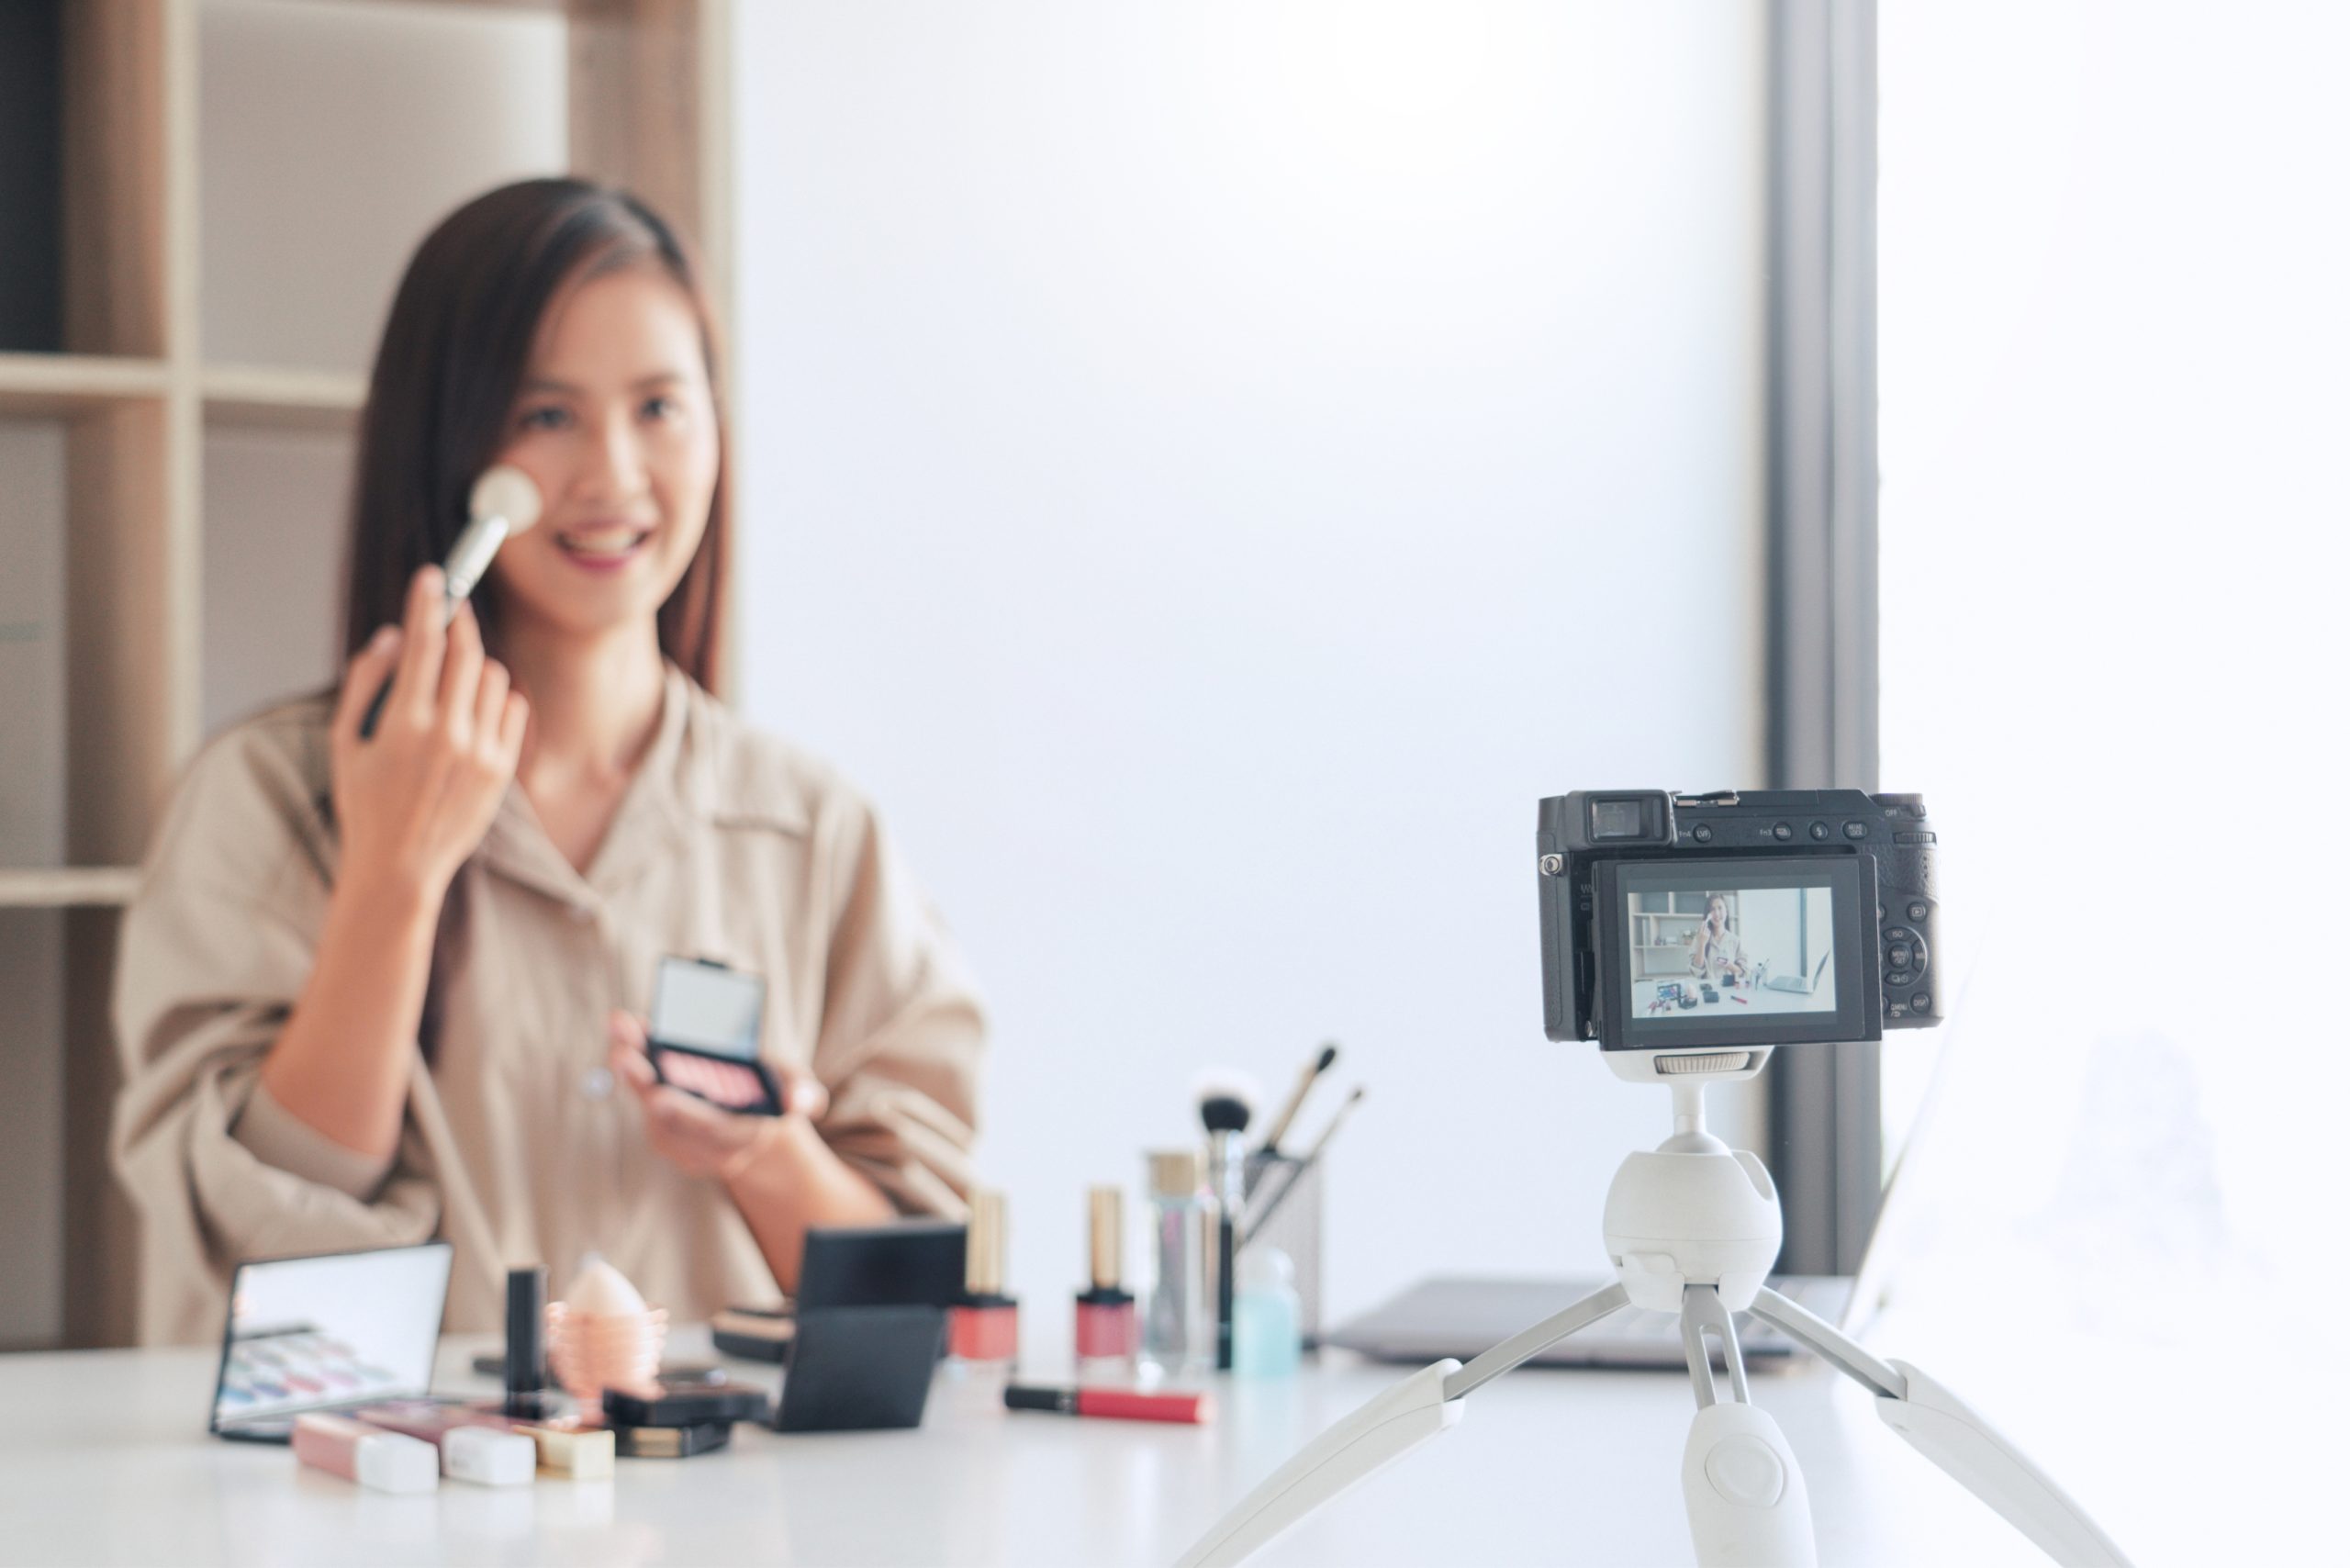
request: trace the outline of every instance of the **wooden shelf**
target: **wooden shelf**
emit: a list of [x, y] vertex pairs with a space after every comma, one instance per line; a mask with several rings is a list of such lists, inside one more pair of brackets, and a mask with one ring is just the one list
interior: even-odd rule
[[118, 906], [128, 902], [136, 890], [140, 873], [137, 867], [100, 867], [0, 869], [0, 908], [59, 908], [77, 906]]
[[223, 365], [206, 367], [200, 379], [207, 419], [217, 422], [282, 429], [341, 431], [353, 428], [366, 395], [364, 378], [338, 373], [276, 369], [260, 366]]
[[[28, 1291], [58, 1304], [35, 1337], [77, 1346], [127, 1343], [134, 1322], [135, 1220], [110, 1161], [109, 1135], [121, 1081], [109, 1011], [117, 948], [157, 813], [204, 734], [209, 684], [238, 678], [230, 645], [207, 644], [207, 610], [224, 623], [237, 604], [207, 575], [224, 563], [286, 565], [279, 538], [313, 543], [328, 514], [314, 506], [245, 507], [235, 486], [311, 483], [343, 459], [333, 441], [222, 439], [252, 432], [352, 432], [365, 402], [363, 375], [280, 367], [355, 363], [358, 344], [310, 354], [208, 324], [228, 279], [262, 277], [229, 320], [329, 324], [332, 308], [370, 309], [383, 282], [268, 249], [284, 223], [330, 225], [384, 209], [383, 191], [330, 162], [328, 206], [287, 200], [310, 151], [279, 132], [238, 161], [236, 132], [254, 127], [384, 127], [384, 166], [450, 167], [450, 148], [401, 132], [412, 121], [442, 132], [442, 110], [412, 96], [319, 98], [301, 60], [340, 61], [346, 80], [366, 84], [381, 52], [341, 35], [389, 36], [410, 74], [450, 29], [500, 32], [518, 20], [456, 13], [530, 10], [562, 19], [513, 70], [533, 93], [545, 154], [526, 167], [481, 168], [479, 185], [560, 167], [636, 189], [699, 242], [722, 333], [730, 306], [732, 11], [737, 0], [411, 0], [401, 6], [210, 6], [206, 0], [34, 0], [56, 10], [60, 209], [53, 218], [59, 322], [26, 339], [63, 352], [0, 352], [0, 419], [62, 424], [62, 493], [39, 497], [58, 584], [0, 632], [17, 643], [38, 620], [39, 680], [15, 681], [0, 697], [23, 707], [62, 706], [63, 752], [45, 790], [62, 800], [62, 839], [14, 850], [20, 862], [59, 857], [73, 865], [0, 867], [0, 910], [56, 911], [55, 1047], [63, 1064], [62, 1086], [15, 1125], [59, 1125], [64, 1148], [55, 1163], [0, 1138], [0, 1192], [62, 1210], [62, 1254], [30, 1258]], [[225, 183], [207, 176], [207, 151], [279, 196], [253, 211], [220, 207]], [[205, 235], [254, 238], [227, 262], [207, 260]], [[16, 732], [17, 709], [0, 707], [0, 750]], [[33, 1342], [0, 1316], [0, 1342]], [[294, 62], [279, 70], [274, 47], [289, 39]]]
[[158, 360], [104, 355], [0, 353], [0, 415], [41, 418], [69, 417], [99, 409], [123, 399], [163, 396], [170, 386], [169, 366]]

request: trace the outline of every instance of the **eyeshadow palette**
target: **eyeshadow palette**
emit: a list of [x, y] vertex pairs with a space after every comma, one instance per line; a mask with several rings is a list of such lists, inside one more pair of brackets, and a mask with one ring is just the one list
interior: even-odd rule
[[224, 1419], [274, 1415], [359, 1400], [372, 1400], [411, 1391], [412, 1380], [374, 1364], [337, 1337], [314, 1327], [301, 1325], [232, 1342], [220, 1379], [217, 1408]]
[[207, 1429], [224, 1437], [269, 1441], [286, 1441], [297, 1413], [338, 1411], [382, 1400], [420, 1397], [427, 1393], [447, 1291], [451, 1256], [449, 1243], [432, 1242], [415, 1246], [241, 1262], [233, 1276]]

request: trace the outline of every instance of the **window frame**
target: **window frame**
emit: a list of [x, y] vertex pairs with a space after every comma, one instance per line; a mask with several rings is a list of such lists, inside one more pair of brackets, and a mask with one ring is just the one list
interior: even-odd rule
[[[1874, 0], [1767, 0], [1766, 486], [1767, 782], [1772, 788], [1879, 788], [1875, 279], [1876, 11]], [[1762, 1153], [1780, 1189], [1785, 1239], [1777, 1267], [1789, 1273], [1855, 1273], [1874, 1226], [1882, 1192], [1883, 1145], [1878, 1044], [1804, 1045], [1777, 1050], [1763, 1078], [1768, 1133]]]

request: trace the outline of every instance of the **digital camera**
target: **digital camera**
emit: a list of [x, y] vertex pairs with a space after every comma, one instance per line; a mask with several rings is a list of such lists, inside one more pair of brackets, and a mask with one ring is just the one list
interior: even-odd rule
[[1885, 1030], [1941, 1023], [1932, 831], [1920, 796], [1825, 790], [1677, 794], [1660, 790], [1579, 791], [1542, 800], [1538, 815], [1538, 864], [1546, 1035], [1554, 1041], [1595, 1040], [1606, 1050], [1648, 1050], [1880, 1040]]

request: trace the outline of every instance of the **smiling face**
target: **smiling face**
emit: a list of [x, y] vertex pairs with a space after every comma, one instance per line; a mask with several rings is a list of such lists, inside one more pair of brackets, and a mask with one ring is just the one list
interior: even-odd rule
[[540, 324], [498, 461], [518, 466], [537, 485], [544, 506], [537, 526], [506, 543], [492, 566], [501, 617], [520, 631], [589, 637], [652, 618], [686, 573], [709, 520], [721, 460], [718, 421], [696, 313], [687, 291], [656, 265], [638, 265], [577, 281], [556, 294]]

